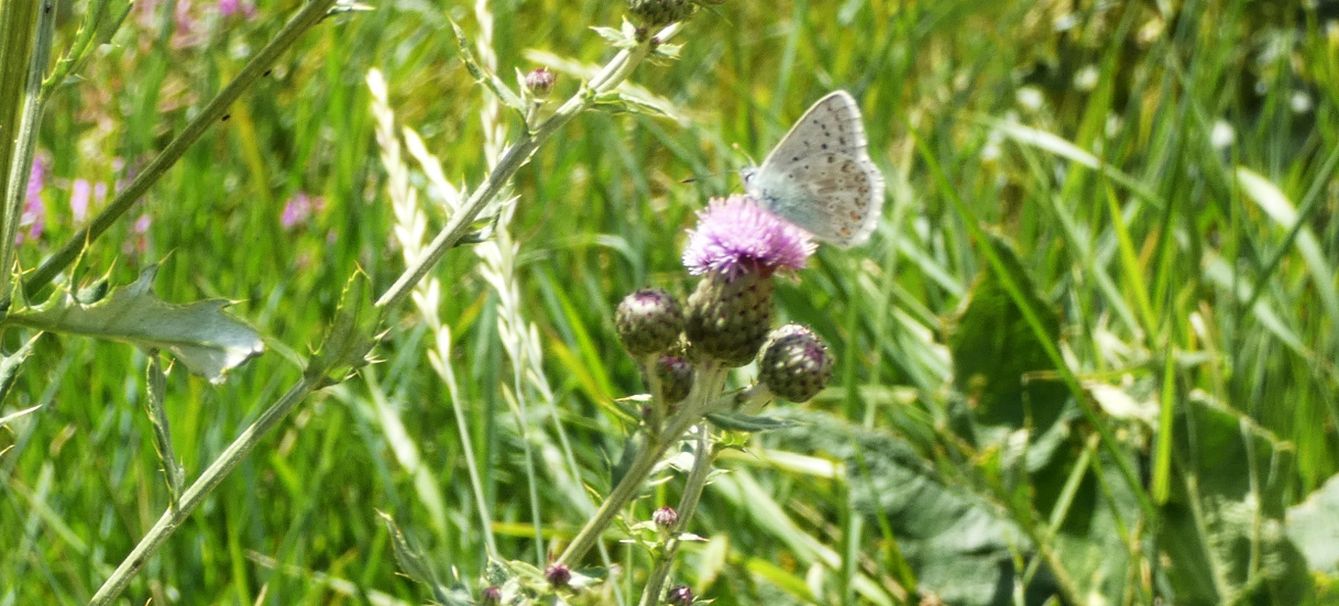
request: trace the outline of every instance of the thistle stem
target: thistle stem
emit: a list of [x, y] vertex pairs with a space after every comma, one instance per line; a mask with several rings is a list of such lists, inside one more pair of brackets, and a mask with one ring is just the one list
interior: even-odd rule
[[702, 423], [697, 426], [697, 440], [693, 467], [685, 484], [677, 510], [678, 519], [671, 531], [671, 537], [658, 555], [655, 565], [644, 588], [640, 602], [640, 606], [653, 606], [659, 602], [664, 583], [668, 576], [678, 549], [681, 543], [680, 534], [685, 531], [689, 521], [692, 517], [702, 494], [716, 454], [711, 446], [707, 423]]
[[228, 85], [216, 95], [158, 155], [84, 228], [67, 240], [56, 253], [42, 262], [23, 286], [24, 293], [32, 297], [73, 262], [88, 243], [96, 239], [133, 206], [185, 153], [209, 128], [223, 117], [233, 102], [271, 67], [281, 54], [289, 49], [299, 37], [325, 17], [335, 0], [311, 0], [291, 18], [272, 40], [257, 53]]
[[708, 361], [700, 370], [692, 391], [683, 404], [679, 412], [671, 416], [663, 430], [651, 435], [646, 448], [639, 453], [620, 481], [613, 489], [592, 518], [586, 523], [559, 557], [555, 563], [571, 566], [593, 547], [613, 519], [640, 491], [647, 477], [671, 445], [678, 443], [690, 426], [701, 421], [704, 415], [714, 409], [721, 401], [718, 397], [726, 375], [726, 370]]

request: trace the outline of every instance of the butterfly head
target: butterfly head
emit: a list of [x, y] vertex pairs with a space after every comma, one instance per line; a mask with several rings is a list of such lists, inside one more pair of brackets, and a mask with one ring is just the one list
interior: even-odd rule
[[740, 170], [740, 175], [744, 185], [747, 187], [751, 185], [753, 180], [758, 172], [758, 167], [754, 166], [749, 166]]

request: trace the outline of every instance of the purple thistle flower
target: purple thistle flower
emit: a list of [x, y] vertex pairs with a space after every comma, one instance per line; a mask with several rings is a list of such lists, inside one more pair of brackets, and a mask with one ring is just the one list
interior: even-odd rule
[[91, 198], [93, 189], [89, 181], [81, 178], [74, 181], [71, 186], [71, 194], [69, 202], [73, 218], [76, 223], [82, 223], [87, 214]]
[[16, 244], [21, 243], [26, 239], [36, 239], [40, 237], [44, 228], [44, 209], [41, 197], [41, 193], [44, 188], [49, 170], [48, 161], [45, 156], [35, 154], [33, 158], [26, 190], [25, 203], [20, 219], [20, 226], [25, 226], [29, 228], [28, 234], [16, 233]]
[[807, 233], [764, 209], [748, 196], [736, 195], [723, 199], [713, 199], [708, 207], [698, 213], [699, 219], [697, 227], [690, 232], [688, 243], [683, 254], [684, 265], [694, 275], [712, 272], [719, 273], [731, 280], [745, 273], [754, 272], [767, 276], [780, 269], [801, 269], [815, 249], [815, 245]]
[[218, 0], [217, 5], [217, 9], [220, 15], [225, 18], [232, 17], [238, 15], [248, 19], [255, 15], [255, 5], [249, 1], [243, 0]]
[[301, 223], [305, 222], [313, 213], [322, 209], [325, 201], [319, 196], [310, 196], [304, 192], [298, 192], [286, 202], [281, 214], [280, 221], [282, 227], [286, 230], [291, 230]]

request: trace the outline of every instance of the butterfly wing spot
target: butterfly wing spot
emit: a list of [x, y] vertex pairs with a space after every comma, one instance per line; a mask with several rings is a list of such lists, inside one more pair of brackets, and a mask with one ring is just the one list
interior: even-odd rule
[[817, 102], [798, 120], [789, 132], [776, 146], [746, 185], [772, 211], [821, 240], [845, 247], [863, 242], [877, 225], [883, 200], [883, 179], [865, 151], [867, 142], [858, 107], [849, 94], [839, 91], [830, 94]]

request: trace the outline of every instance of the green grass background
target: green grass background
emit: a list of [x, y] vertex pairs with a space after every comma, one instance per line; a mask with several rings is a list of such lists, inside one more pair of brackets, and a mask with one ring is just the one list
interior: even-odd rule
[[[808, 406], [887, 436], [942, 420], [951, 373], [944, 348], [951, 317], [986, 264], [969, 227], [983, 226], [1011, 240], [1046, 302], [1062, 315], [1062, 349], [1085, 380], [1160, 384], [1166, 352], [1176, 351], [1176, 386], [1239, 410], [1296, 447], [1295, 502], [1335, 473], [1339, 337], [1334, 307], [1339, 241], [1334, 166], [1338, 40], [1322, 9], [1249, 2], [1104, 3], [846, 0], [726, 3], [698, 14], [686, 28], [679, 62], [640, 68], [632, 80], [669, 101], [684, 120], [592, 113], [579, 118], [517, 174], [516, 234], [524, 315], [537, 325], [557, 408], [585, 482], [605, 490], [607, 461], [616, 458], [626, 431], [606, 404], [643, 387], [612, 331], [611, 308], [626, 291], [652, 283], [684, 294], [692, 285], [678, 261], [685, 230], [709, 197], [740, 189], [735, 170], [762, 156], [811, 102], [832, 89], [848, 89], [863, 107], [871, 154], [890, 184], [884, 219], [870, 244], [848, 251], [826, 248], [778, 293], [781, 316], [810, 324], [831, 343], [839, 363], [835, 386]], [[83, 266], [128, 282], [144, 264], [163, 260], [156, 290], [172, 302], [223, 296], [269, 339], [270, 349], [217, 388], [178, 369], [169, 379], [168, 409], [177, 452], [192, 477], [301, 372], [294, 357], [308, 352], [331, 316], [345, 278], [359, 266], [383, 289], [401, 270], [363, 76], [372, 67], [385, 71], [398, 120], [419, 130], [456, 185], [477, 185], [486, 169], [479, 112], [484, 94], [461, 65], [446, 17], [476, 32], [469, 5], [406, 0], [324, 24], [309, 34], [149, 193], [139, 207], [153, 222], [140, 251], [130, 217], [87, 251]], [[529, 477], [507, 399], [512, 374], [496, 330], [497, 297], [476, 273], [477, 257], [458, 248], [435, 270], [447, 290], [440, 315], [453, 327], [463, 401], [453, 402], [426, 362], [427, 333], [412, 313], [397, 314], [380, 363], [360, 378], [313, 397], [252, 455], [147, 565], [127, 592], [133, 603], [361, 603], [386, 597], [419, 604], [428, 594], [398, 573], [380, 510], [393, 515], [444, 576], [475, 580], [485, 561], [451, 405], [465, 407], [503, 554], [536, 560], [532, 504], [549, 542], [570, 536], [584, 520], [565, 497], [582, 487], [553, 486], [544, 447]], [[127, 345], [47, 338], [3, 409], [49, 404], [29, 422], [1, 434], [0, 604], [84, 602], [168, 504], [142, 402], [145, 357]], [[297, 2], [262, 2], [254, 19], [221, 20], [208, 2], [196, 1], [195, 45], [176, 48], [153, 13], [136, 16], [47, 110], [39, 145], [51, 162], [44, 238], [20, 249], [29, 268], [73, 230], [68, 185], [76, 177], [109, 184], [148, 160], [278, 27]], [[830, 453], [762, 439], [758, 451], [802, 455], [789, 465], [746, 454], [722, 461], [736, 483], [759, 485], [758, 500], [710, 486], [694, 529], [723, 551], [716, 567], [704, 548], [689, 550], [680, 576], [723, 604], [856, 602], [842, 585], [860, 571], [898, 600], [897, 534], [851, 511], [850, 485], [824, 472]], [[596, 64], [613, 53], [588, 26], [619, 24], [622, 2], [492, 2], [500, 74], [533, 68], [533, 49]], [[381, 397], [403, 422], [447, 508], [445, 519], [433, 519], [376, 410]], [[1237, 176], [1243, 167], [1261, 176], [1298, 208], [1320, 248], [1320, 267]], [[299, 191], [324, 196], [325, 206], [308, 224], [288, 232], [278, 222], [284, 201]], [[1010, 120], [1076, 146], [1029, 142], [995, 127]], [[528, 430], [536, 445], [560, 444], [547, 416], [534, 411]], [[661, 487], [639, 505], [643, 517], [674, 489]], [[1110, 170], [1084, 168], [1073, 149], [1095, 154]], [[578, 83], [563, 73], [554, 96], [571, 95]], [[815, 563], [814, 544], [831, 549], [836, 561]], [[1235, 134], [1225, 147], [1212, 144], [1214, 129]], [[61, 41], [72, 36], [78, 16], [61, 25]]]

